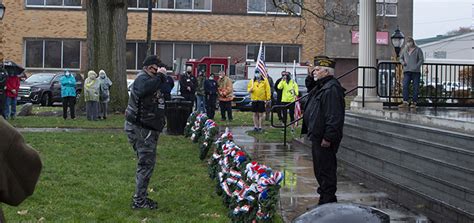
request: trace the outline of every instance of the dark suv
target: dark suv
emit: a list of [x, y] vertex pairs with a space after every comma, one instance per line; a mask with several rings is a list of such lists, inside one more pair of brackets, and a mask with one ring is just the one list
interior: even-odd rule
[[[34, 74], [20, 84], [19, 95], [18, 93], [19, 102], [24, 103], [30, 102], [36, 104], [40, 103], [43, 106], [51, 106], [55, 102], [61, 102], [61, 93], [60, 78], [65, 74], [61, 73], [60, 74], [50, 73], [38, 73]], [[76, 80], [76, 92], [78, 98], [83, 88], [83, 79], [81, 75], [72, 73]]]

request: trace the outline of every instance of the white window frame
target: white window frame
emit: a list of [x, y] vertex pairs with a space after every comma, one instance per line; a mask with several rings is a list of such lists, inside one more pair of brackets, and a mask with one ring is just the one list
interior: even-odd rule
[[[384, 15], [387, 17], [397, 17], [398, 15], [398, 4], [396, 3], [387, 3], [386, 1], [384, 8]], [[395, 6], [395, 14], [387, 14], [387, 6]]]
[[[158, 0], [155, 3], [155, 4], [152, 9], [154, 11], [168, 11], [187, 12], [212, 12], [212, 8], [213, 4], [212, 0], [208, 0], [210, 1], [210, 9], [194, 9], [194, 1], [196, 0], [192, 0], [192, 9], [176, 9], [176, 0], [174, 0], [174, 4], [173, 9], [167, 8], [158, 8]], [[138, 7], [139, 3], [139, 0], [135, 0], [137, 1], [137, 7], [128, 7], [128, 10], [133, 11], [145, 11], [149, 9], [147, 8], [142, 8]]]
[[[251, 0], [247, 0], [247, 13], [250, 14], [264, 14], [281, 15], [289, 15], [288, 13], [284, 12], [267, 12], [267, 1], [265, 0], [261, 0], [259, 1], [264, 1], [264, 11], [255, 11], [249, 10], [250, 3], [248, 2]], [[295, 13], [298, 15], [301, 15], [301, 7], [299, 13]]]
[[[382, 4], [383, 9], [382, 10], [382, 14], [378, 14], [377, 12], [376, 16], [385, 17], [397, 17], [398, 15], [398, 0], [377, 0], [376, 3], [377, 4]], [[395, 14], [387, 14], [386, 9], [388, 4], [389, 5], [395, 6]], [[360, 15], [360, 3], [358, 2], [356, 7], [357, 13], [357, 15], [361, 16]]]
[[82, 9], [83, 0], [81, 0], [81, 5], [79, 6], [68, 6], [64, 5], [64, 1], [66, 0], [62, 0], [62, 5], [58, 6], [48, 5], [46, 5], [46, 0], [43, 0], [43, 5], [29, 5], [27, 0], [24, 0], [25, 7], [28, 8], [50, 8], [67, 9]]
[[[34, 39], [28, 38], [30, 39], [25, 39], [23, 44], [24, 46], [23, 57], [23, 61], [26, 69], [29, 70], [44, 70], [59, 71], [63, 71], [67, 69], [71, 71], [79, 71], [81, 70], [82, 60], [82, 40], [72, 39]], [[45, 43], [47, 41], [60, 41], [61, 43], [61, 68], [57, 68], [45, 67], [45, 50], [46, 52]], [[64, 41], [71, 41], [71, 40], [75, 41], [79, 41], [79, 68], [64, 68], [63, 64], [64, 58]], [[26, 42], [29, 41], [42, 41], [42, 48], [43, 46], [42, 54], [42, 66], [40, 67], [27, 67], [26, 61], [27, 53]]]
[[[271, 44], [273, 45], [268, 45], [269, 46], [275, 47], [280, 47], [281, 54], [280, 58], [280, 62], [268, 62], [269, 63], [290, 63], [288, 62], [283, 62], [284, 56], [284, 47], [298, 47], [298, 56], [297, 63], [299, 63], [301, 59], [301, 46], [299, 45], [277, 45]], [[255, 59], [249, 59], [248, 56], [248, 47], [251, 46], [255, 46], [259, 47], [259, 45], [257, 44], [247, 44], [246, 47], [246, 61], [249, 60], [255, 61], [253, 60]], [[267, 52], [266, 48], [268, 46], [264, 44], [264, 51]], [[258, 57], [258, 55], [255, 56]], [[267, 64], [267, 61], [265, 61], [266, 62]]]
[[[203, 45], [208, 45], [209, 47], [209, 57], [213, 56], [212, 55], [211, 52], [212, 54], [211, 48], [212, 50], [212, 44], [205, 43], [201, 43], [179, 42], [166, 42], [152, 41], [154, 52], [156, 55], [157, 44], [160, 43], [165, 43], [172, 44], [172, 58], [173, 62], [172, 67], [174, 68], [176, 60], [176, 44], [190, 44], [190, 47], [191, 57], [193, 57], [194, 44]], [[142, 69], [138, 66], [138, 43], [144, 43], [140, 41], [127, 41], [127, 43], [130, 43], [135, 44], [135, 67], [138, 69], [129, 69], [127, 68], [126, 72], [137, 72]], [[194, 59], [192, 58], [187, 58], [190, 59]]]

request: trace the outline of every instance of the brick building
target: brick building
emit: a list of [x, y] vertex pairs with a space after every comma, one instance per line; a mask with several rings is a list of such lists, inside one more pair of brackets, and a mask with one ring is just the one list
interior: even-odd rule
[[[161, 57], [164, 62], [171, 65], [176, 58], [199, 58], [203, 56], [224, 57], [231, 57], [233, 62], [256, 58], [258, 43], [264, 41], [266, 49], [266, 62], [291, 62], [295, 60], [302, 62], [311, 61], [314, 56], [324, 53], [324, 32], [322, 26], [313, 18], [308, 17], [305, 32], [296, 38], [300, 30], [300, 16], [287, 16], [271, 6], [271, 0], [158, 0], [154, 8], [152, 37], [153, 45], [152, 51]], [[26, 67], [29, 72], [50, 71], [58, 71], [68, 69], [84, 72], [87, 53], [85, 0], [2, 0], [8, 11], [0, 25], [0, 59], [11, 59]], [[147, 0], [129, 0], [127, 44], [127, 70], [132, 72], [138, 69], [146, 51]], [[304, 4], [318, 8], [317, 0], [307, 0]]]

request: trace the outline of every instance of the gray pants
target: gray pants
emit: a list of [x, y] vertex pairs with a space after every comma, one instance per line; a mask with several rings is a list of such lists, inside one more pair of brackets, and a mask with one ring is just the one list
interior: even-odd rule
[[95, 121], [98, 120], [98, 112], [99, 114], [98, 107], [98, 102], [96, 101], [86, 101], [86, 110], [87, 120], [91, 120]]
[[154, 169], [156, 161], [156, 154], [158, 138], [160, 133], [156, 131], [145, 129], [141, 127], [135, 125], [125, 120], [125, 131], [128, 137], [128, 140], [131, 145], [136, 153], [137, 159], [138, 159], [136, 173], [136, 186], [135, 193], [133, 197], [133, 202], [141, 203], [145, 201], [147, 197], [147, 191], [148, 185]]
[[107, 118], [105, 117], [107, 117], [108, 103], [109, 102], [100, 102], [99, 105], [99, 117]]

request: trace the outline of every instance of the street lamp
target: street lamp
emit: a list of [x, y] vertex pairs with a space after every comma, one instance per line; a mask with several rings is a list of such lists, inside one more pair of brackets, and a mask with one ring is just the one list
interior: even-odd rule
[[1, 2], [0, 4], [0, 20], [2, 20], [4, 16], [6, 8]]
[[391, 36], [391, 42], [395, 50], [396, 54], [396, 58], [400, 57], [399, 56], [400, 50], [402, 46], [404, 43], [405, 38], [404, 34], [400, 31], [398, 25], [397, 28], [393, 33]]

